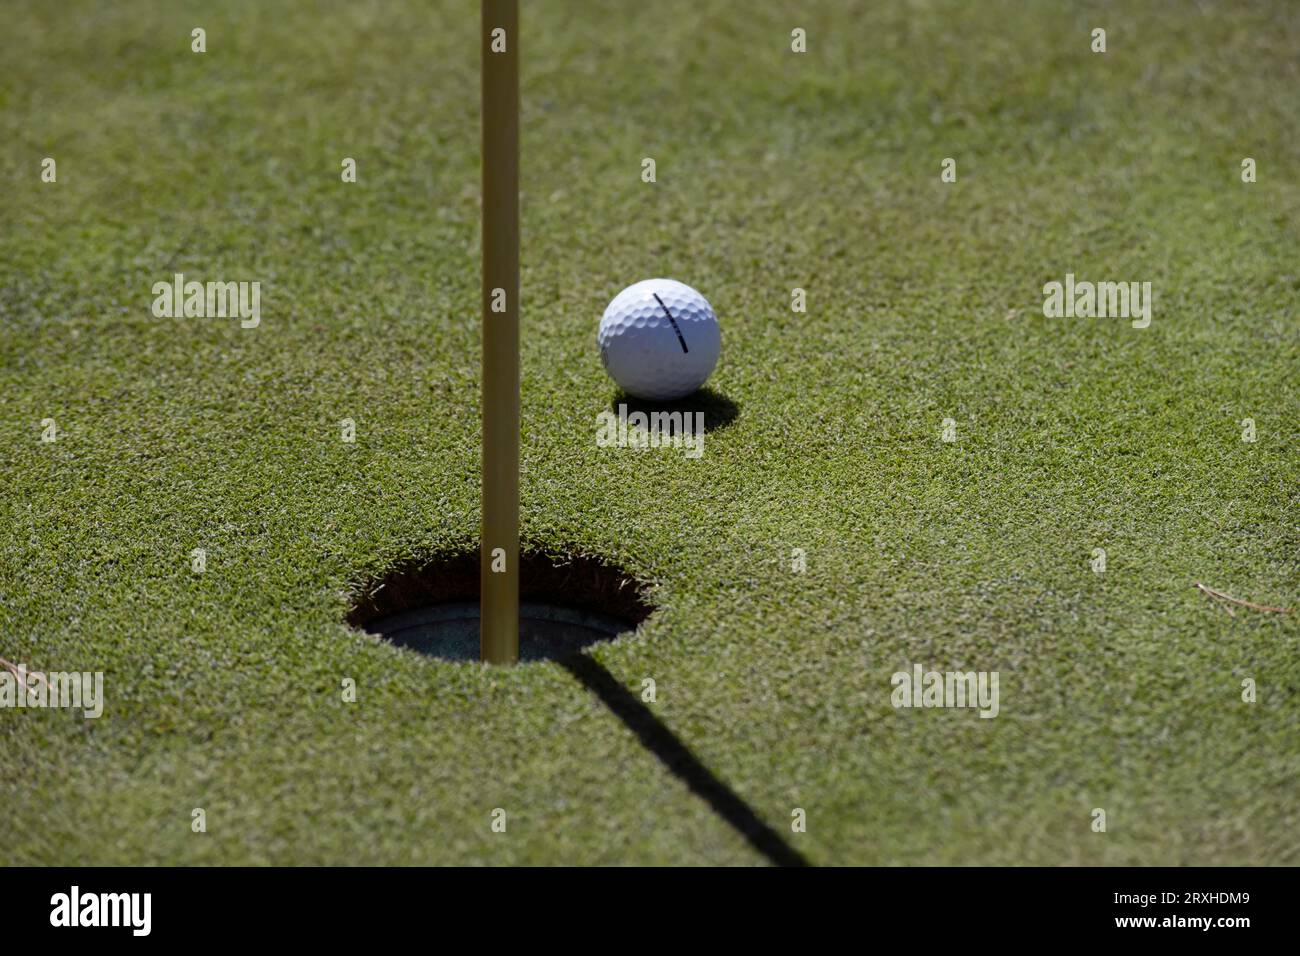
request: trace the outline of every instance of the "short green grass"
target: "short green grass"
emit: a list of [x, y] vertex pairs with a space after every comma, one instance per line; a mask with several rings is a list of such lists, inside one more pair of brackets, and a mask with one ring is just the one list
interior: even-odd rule
[[[729, 2], [692, 0], [595, 4], [525, 0], [523, 48], [523, 529], [533, 546], [606, 555], [650, 583], [660, 610], [636, 635], [594, 653], [635, 694], [653, 677], [656, 715], [765, 821], [816, 863], [1300, 864], [1300, 616], [1215, 607], [1196, 581], [1269, 606], [1300, 604], [1298, 486], [1300, 10], [1287, 3]], [[0, 657], [38, 669], [106, 672], [106, 716], [0, 709], [0, 863], [764, 863], [756, 852], [557, 664], [502, 670], [426, 660], [345, 628], [348, 589], [403, 557], [475, 546], [478, 502], [478, 24], [472, 3], [238, 3], [9, 4], [0, 40]], [[724, 356], [712, 385], [739, 408], [735, 421], [708, 434], [704, 455], [596, 448], [595, 417], [614, 397], [593, 345], [598, 315], [621, 286], [650, 275], [672, 275], [704, 290], [724, 322]], [[1001, 715], [892, 709], [889, 677], [916, 664], [1001, 672]], [[1153, 325], [1041, 316], [1042, 284], [1065, 275], [1154, 283]], [[152, 317], [150, 287], [172, 275], [263, 282], [263, 323]], [[42, 157], [57, 158], [58, 184], [38, 181]], [[789, 52], [791, 28], [808, 30], [808, 54]], [[341, 158], [358, 160], [359, 183], [340, 183]], [[208, 53], [188, 52], [192, 27], [207, 29]], [[1089, 52], [1094, 26], [1108, 28], [1108, 53]], [[958, 160], [958, 183], [938, 181], [943, 157]], [[644, 156], [658, 160], [658, 183], [639, 181]], [[1258, 160], [1258, 183], [1239, 181], [1244, 156]], [[794, 286], [808, 290], [807, 314], [789, 309]], [[205, 547], [209, 570], [192, 574], [188, 554]], [[792, 808], [807, 810], [807, 833], [790, 833]], [[356, 444], [339, 441], [343, 417], [357, 420]], [[1092, 809], [1107, 809], [1108, 833], [1091, 832]], [[942, 419], [957, 420], [958, 441], [939, 441]], [[38, 441], [46, 417], [61, 429], [57, 443]], [[807, 572], [789, 570], [791, 549], [806, 549]], [[342, 679], [357, 680], [359, 701], [341, 702]], [[488, 827], [495, 807], [508, 811], [506, 834]]]

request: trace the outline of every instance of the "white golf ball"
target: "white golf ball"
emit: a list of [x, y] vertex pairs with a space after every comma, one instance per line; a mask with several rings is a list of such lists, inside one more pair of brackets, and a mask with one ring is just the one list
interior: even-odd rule
[[708, 379], [720, 356], [721, 337], [718, 320], [708, 301], [696, 290], [676, 280], [658, 278], [639, 281], [620, 292], [606, 308], [599, 325], [598, 340], [603, 365], [611, 378], [629, 394], [640, 399], [664, 401], [680, 398], [697, 390]]

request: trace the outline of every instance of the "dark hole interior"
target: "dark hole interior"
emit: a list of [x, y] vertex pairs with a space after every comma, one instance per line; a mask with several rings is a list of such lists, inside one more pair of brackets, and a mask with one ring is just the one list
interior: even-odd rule
[[[635, 629], [654, 609], [644, 597], [644, 586], [619, 568], [591, 555], [576, 554], [557, 556], [525, 551], [520, 557], [520, 661], [560, 660], [598, 641], [609, 640]], [[346, 619], [349, 624], [400, 646], [444, 660], [479, 661], [479, 556], [475, 552], [405, 561], [361, 588]]]

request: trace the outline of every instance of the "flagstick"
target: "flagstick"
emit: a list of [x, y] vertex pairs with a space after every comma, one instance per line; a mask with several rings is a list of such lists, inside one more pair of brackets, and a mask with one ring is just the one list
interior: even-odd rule
[[[482, 141], [482, 306], [483, 322], [482, 381], [482, 511], [480, 573], [481, 596], [481, 659], [486, 662], [510, 665], [518, 660], [520, 383], [518, 306], [519, 272], [518, 128], [519, 116], [517, 0], [481, 0]], [[493, 311], [494, 298], [501, 309], [500, 291], [504, 291], [504, 311]], [[493, 52], [494, 39], [498, 48], [504, 40], [505, 51]]]

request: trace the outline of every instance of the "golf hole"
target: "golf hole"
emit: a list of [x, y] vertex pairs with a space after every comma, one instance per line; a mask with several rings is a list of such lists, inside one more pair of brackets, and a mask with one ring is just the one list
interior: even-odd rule
[[[521, 663], [564, 659], [599, 641], [612, 640], [633, 630], [655, 610], [644, 597], [644, 585], [620, 568], [585, 553], [556, 556], [527, 551], [520, 556], [520, 634], [519, 659]], [[480, 660], [479, 633], [479, 556], [475, 551], [448, 556], [406, 561], [364, 585], [356, 595], [346, 623], [389, 642], [438, 659], [463, 662]]]

